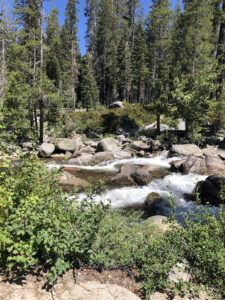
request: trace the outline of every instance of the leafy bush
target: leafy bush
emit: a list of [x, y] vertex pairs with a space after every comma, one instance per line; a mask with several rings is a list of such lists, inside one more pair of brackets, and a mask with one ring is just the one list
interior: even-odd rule
[[[143, 223], [139, 224], [140, 216], [132, 216], [128, 218], [118, 213], [113, 213], [102, 220], [101, 226], [92, 250], [92, 260], [102, 266], [134, 269], [137, 271], [146, 295], [149, 295], [157, 290], [165, 290], [172, 287], [169, 277], [170, 270], [179, 262], [187, 262], [193, 279], [192, 284], [186, 283], [187, 291], [193, 290], [193, 286], [202, 284], [208, 287], [216, 289], [221, 295], [225, 296], [225, 216], [221, 209], [217, 217], [207, 214], [209, 213], [202, 214], [201, 208], [192, 218], [186, 218], [185, 227], [178, 226], [171, 220], [171, 229], [164, 234], [160, 233], [160, 230], [151, 225]], [[184, 292], [184, 283], [179, 282], [173, 286], [179, 292]]]
[[85, 262], [89, 261], [89, 251], [94, 240], [99, 227], [100, 222], [104, 216], [108, 207], [102, 203], [94, 204], [90, 197], [81, 202], [63, 196], [58, 183], [59, 172], [56, 170], [49, 172], [37, 159], [31, 158], [26, 159], [12, 169], [9, 161], [6, 157], [4, 163], [1, 164], [0, 177], [0, 260], [1, 266], [7, 266], [13, 269], [18, 268], [23, 270], [27, 270], [39, 264], [49, 269], [48, 278], [52, 284], [59, 275], [80, 262]]
[[69, 115], [76, 124], [76, 131], [79, 133], [86, 133], [89, 131], [97, 132], [95, 133], [100, 134], [102, 133], [105, 134], [115, 133], [117, 129], [121, 127], [126, 128], [137, 130], [146, 123], [150, 123], [153, 119], [153, 114], [143, 107], [145, 106], [138, 104], [134, 105], [124, 102], [124, 109], [103, 109], [96, 111], [81, 112], [71, 113]]

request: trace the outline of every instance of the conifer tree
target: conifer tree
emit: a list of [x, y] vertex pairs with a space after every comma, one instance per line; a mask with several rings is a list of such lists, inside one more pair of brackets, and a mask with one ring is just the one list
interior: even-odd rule
[[[184, 0], [184, 11], [181, 17], [181, 30], [183, 42], [180, 51], [181, 73], [179, 78], [175, 80], [177, 86], [177, 90], [175, 86], [175, 99], [178, 111], [185, 120], [186, 122], [186, 130], [189, 138], [194, 138], [194, 135], [201, 116], [204, 115], [209, 104], [209, 97], [211, 89], [210, 79], [212, 80], [211, 76], [213, 59], [212, 60], [213, 46], [212, 38], [213, 30], [213, 15], [212, 2], [207, 0], [197, 1], [199, 0]], [[192, 95], [199, 95], [199, 89], [202, 90], [202, 85], [206, 88], [200, 100], [198, 98]]]
[[86, 0], [85, 15], [87, 18], [87, 27], [86, 36], [87, 46], [87, 50], [92, 56], [94, 66], [96, 65], [97, 53], [97, 21], [99, 5], [99, 0]]
[[164, 112], [165, 113], [168, 102], [169, 92], [169, 73], [170, 61], [171, 31], [170, 26], [172, 19], [172, 11], [170, 8], [171, 3], [167, 0], [154, 0], [151, 7], [152, 9], [147, 19], [147, 32], [148, 64], [150, 80], [150, 97], [152, 102], [154, 102], [157, 116], [157, 130], [160, 134], [160, 114]]
[[54, 83], [57, 88], [59, 88], [60, 82], [60, 65], [59, 65], [61, 50], [62, 44], [61, 46], [60, 33], [60, 27], [58, 21], [58, 17], [59, 11], [55, 9], [52, 9], [49, 16], [48, 17], [47, 21], [46, 34], [46, 39], [45, 41], [48, 48], [47, 47], [46, 68], [46, 73], [49, 79], [53, 80]]
[[81, 74], [80, 91], [81, 99], [83, 107], [85, 107], [87, 111], [92, 108], [95, 107], [98, 101], [98, 91], [96, 81], [95, 81], [91, 55], [89, 52], [83, 57], [81, 67]]
[[134, 45], [132, 51], [132, 79], [131, 98], [131, 102], [136, 103], [142, 103], [144, 100], [144, 88], [146, 69], [145, 61], [146, 59], [146, 50], [145, 35], [144, 26], [142, 21], [139, 21], [136, 27]]
[[[78, 0], [68, 0], [66, 7], [66, 17], [62, 32], [62, 41], [64, 53], [66, 57], [65, 59], [64, 72], [64, 83], [69, 81], [70, 87], [71, 106], [75, 111], [77, 98], [76, 93], [76, 89], [78, 77], [78, 56], [77, 33], [77, 24], [78, 20], [77, 15], [77, 8]], [[67, 70], [70, 65], [70, 71]]]
[[116, 99], [117, 95], [117, 33], [115, 28], [118, 28], [118, 20], [115, 16], [115, 8], [113, 0], [100, 0], [100, 8], [98, 17], [97, 38], [97, 47], [98, 63], [96, 67], [97, 69], [97, 79], [98, 85], [100, 89], [100, 99], [101, 103], [107, 105]]
[[125, 101], [124, 100], [129, 102], [130, 98], [131, 86], [132, 77], [131, 58], [131, 53], [129, 39], [129, 34], [128, 27], [126, 23], [124, 23], [124, 25], [123, 34], [121, 35], [118, 47], [117, 60], [118, 58], [118, 86], [117, 84], [119, 98], [121, 101]]

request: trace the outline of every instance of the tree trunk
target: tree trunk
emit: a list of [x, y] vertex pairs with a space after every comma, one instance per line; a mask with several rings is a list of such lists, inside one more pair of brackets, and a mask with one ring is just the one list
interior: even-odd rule
[[161, 114], [157, 113], [157, 133], [160, 134], [160, 115]]
[[40, 93], [39, 100], [40, 119], [40, 124], [39, 141], [41, 143], [43, 143], [44, 129], [44, 98], [42, 89], [43, 73], [43, 0], [42, 0], [40, 4], [40, 84], [39, 95]]

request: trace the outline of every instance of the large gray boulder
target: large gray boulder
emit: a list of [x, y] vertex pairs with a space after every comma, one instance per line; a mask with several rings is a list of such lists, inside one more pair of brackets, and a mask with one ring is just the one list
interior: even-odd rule
[[205, 160], [207, 168], [208, 173], [212, 174], [217, 175], [225, 176], [225, 166], [224, 162], [221, 158], [207, 155], [206, 157], [205, 155]]
[[201, 157], [203, 154], [200, 148], [194, 144], [185, 144], [183, 145], [173, 145], [169, 153], [169, 155], [170, 157], [175, 156], [196, 156]]
[[49, 143], [44, 143], [40, 146], [39, 151], [39, 155], [44, 158], [47, 158], [51, 156], [55, 150], [55, 146], [53, 144]]
[[207, 173], [207, 168], [205, 160], [205, 158], [203, 157], [190, 156], [179, 168], [180, 171], [185, 174], [192, 173], [203, 174]]
[[198, 182], [195, 189], [200, 199], [202, 204], [204, 204], [209, 203], [209, 204], [214, 206], [218, 206], [221, 204], [225, 204], [224, 192], [225, 184], [225, 177], [217, 176], [209, 176], [206, 180]]
[[133, 142], [128, 146], [132, 149], [136, 151], [142, 151], [142, 150], [146, 152], [147, 152], [151, 150], [151, 146], [146, 143], [142, 141], [135, 141]]
[[98, 152], [107, 151], [112, 152], [116, 152], [121, 150], [119, 146], [119, 142], [116, 140], [112, 138], [106, 138], [102, 139], [98, 144], [97, 149]]
[[68, 162], [69, 164], [80, 165], [90, 165], [93, 157], [93, 155], [88, 153], [81, 153], [81, 155], [79, 155], [79, 156], [75, 158], [71, 158]]
[[62, 138], [57, 138], [55, 141], [55, 145], [57, 150], [63, 152], [69, 151], [73, 153], [74, 152], [78, 152], [83, 144], [80, 138], [80, 137], [72, 139]]

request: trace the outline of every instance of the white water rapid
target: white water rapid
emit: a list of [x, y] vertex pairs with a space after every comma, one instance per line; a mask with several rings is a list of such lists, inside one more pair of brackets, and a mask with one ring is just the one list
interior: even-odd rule
[[152, 165], [167, 168], [171, 167], [170, 166], [170, 162], [175, 161], [180, 159], [175, 157], [171, 158], [167, 158], [167, 152], [164, 152], [166, 153], [154, 157], [146, 158], [140, 158], [136, 157], [128, 159], [116, 160], [106, 162], [106, 161], [103, 162], [99, 164], [91, 166], [86, 166], [71, 164], [67, 164], [49, 163], [45, 165], [50, 169], [53, 168], [68, 167], [73, 168], [77, 168], [89, 170], [93, 170], [112, 171], [118, 171], [117, 165], [125, 165], [129, 164], [140, 165], [144, 166], [147, 165]]
[[[142, 187], [125, 187], [108, 190], [101, 194], [94, 196], [94, 200], [97, 202], [101, 201], [105, 203], [111, 202], [112, 207], [119, 208], [123, 208], [131, 206], [140, 205], [144, 203], [148, 195], [153, 192], [158, 193], [164, 201], [160, 208], [159, 214], [169, 215], [171, 210], [169, 203], [172, 200], [176, 207], [175, 213], [176, 219], [182, 223], [184, 218], [184, 213], [194, 212], [197, 208], [197, 205], [191, 201], [187, 202], [184, 197], [184, 194], [188, 194], [192, 193], [198, 181], [206, 179], [207, 176], [202, 176], [195, 174], [182, 175], [178, 173], [174, 173], [166, 176], [162, 179], [158, 179], [154, 180], [147, 185]], [[119, 160], [115, 160], [110, 162], [104, 162], [100, 164], [92, 166], [83, 166], [68, 164], [47, 164], [48, 169], [49, 168], [57, 167], [56, 168], [64, 167], [77, 168], [89, 170], [110, 171], [118, 171], [117, 166], [130, 164], [139, 165], [152, 165], [165, 168], [169, 168], [172, 161], [180, 160], [176, 157], [170, 158], [167, 157], [167, 153], [155, 157], [145, 158], [135, 158]], [[82, 192], [78, 197], [79, 201], [83, 199], [87, 196]], [[214, 207], [209, 209], [213, 212], [211, 213], [215, 213], [219, 210]]]

